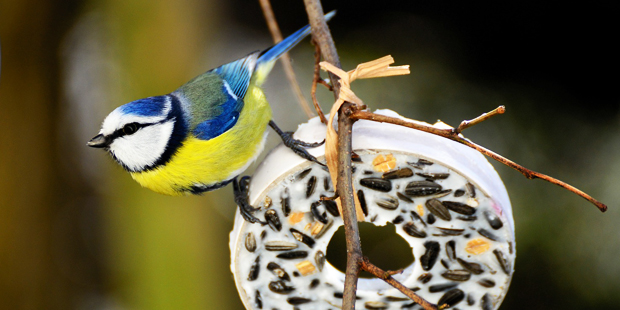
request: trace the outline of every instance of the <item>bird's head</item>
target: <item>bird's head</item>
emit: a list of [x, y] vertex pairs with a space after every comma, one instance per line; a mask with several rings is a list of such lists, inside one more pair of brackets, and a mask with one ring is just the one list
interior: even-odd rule
[[157, 96], [134, 101], [118, 107], [107, 116], [98, 135], [91, 139], [86, 145], [107, 150], [119, 164], [123, 166], [127, 171], [134, 172], [149, 170], [166, 163], [181, 144], [186, 132], [179, 106], [174, 104], [172, 96]]

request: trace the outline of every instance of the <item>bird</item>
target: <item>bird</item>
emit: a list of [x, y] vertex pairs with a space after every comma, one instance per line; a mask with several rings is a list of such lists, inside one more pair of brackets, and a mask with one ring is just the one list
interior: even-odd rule
[[[220, 188], [232, 182], [235, 198], [245, 219], [251, 222], [261, 221], [252, 216], [253, 209], [247, 201], [248, 177], [243, 177], [240, 183], [236, 180], [256, 159], [264, 147], [268, 125], [279, 134], [285, 145], [304, 158], [320, 163], [303, 148], [320, 146], [322, 143], [307, 143], [292, 138], [292, 133], [280, 130], [272, 119], [272, 111], [261, 87], [277, 59], [297, 44], [310, 33], [310, 25], [305, 26], [267, 50], [253, 52], [244, 57], [205, 72], [186, 83], [171, 93], [136, 100], [117, 107], [104, 120], [98, 134], [86, 144], [91, 147], [104, 149], [142, 186], [158, 193], [175, 196], [203, 193]], [[336, 12], [330, 12], [324, 16], [329, 20]]]

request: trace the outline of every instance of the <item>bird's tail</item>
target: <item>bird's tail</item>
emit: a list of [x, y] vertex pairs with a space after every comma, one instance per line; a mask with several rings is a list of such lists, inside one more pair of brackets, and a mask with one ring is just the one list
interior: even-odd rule
[[[276, 61], [280, 56], [288, 51], [306, 37], [311, 32], [310, 25], [307, 25], [300, 29], [277, 44], [263, 51], [259, 56], [256, 63], [256, 67], [253, 75], [256, 85], [261, 85], [273, 67]], [[327, 22], [335, 15], [336, 11], [331, 11], [324, 16]]]

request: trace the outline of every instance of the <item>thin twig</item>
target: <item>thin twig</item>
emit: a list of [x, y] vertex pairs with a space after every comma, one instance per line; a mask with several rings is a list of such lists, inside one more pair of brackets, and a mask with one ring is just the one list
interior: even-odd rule
[[553, 184], [557, 185], [578, 195], [592, 203], [602, 212], [607, 211], [607, 206], [584, 192], [569, 184], [549, 176], [526, 168], [494, 152], [476, 144], [465, 138], [454, 129], [442, 129], [420, 123], [416, 123], [405, 121], [401, 119], [380, 115], [365, 111], [355, 111], [351, 116], [352, 118], [369, 120], [399, 125], [434, 134], [460, 143], [472, 148], [485, 155], [505, 165], [518, 171], [529, 179], [541, 179]]
[[505, 111], [505, 106], [502, 105], [497, 108], [487, 113], [483, 113], [483, 114], [471, 120], [466, 120], [462, 121], [460, 125], [454, 130], [457, 134], [462, 132], [465, 129], [475, 125], [488, 119], [494, 116], [499, 114], [503, 114]]
[[417, 294], [400, 283], [390, 276], [395, 272], [385, 271], [370, 262], [365, 256], [362, 261], [361, 268], [366, 271], [379, 278], [384, 280], [384, 281], [398, 290], [411, 299], [415, 302], [419, 304], [425, 309], [438, 309], [437, 306], [427, 301], [422, 298]]
[[[286, 53], [281, 56], [281, 63], [283, 64], [284, 70], [290, 85], [298, 100], [298, 103], [306, 114], [308, 118], [312, 118], [314, 114], [310, 108], [308, 103], [304, 97], [293, 69], [289, 55]], [[274, 42], [277, 43], [283, 40], [281, 32], [277, 23], [269, 0], [259, 0], [260, 4]]]
[[[312, 31], [313, 40], [318, 43], [323, 58], [328, 62], [339, 68], [341, 68], [339, 57], [336, 50], [334, 42], [324, 17], [324, 12], [321, 4], [319, 0], [304, 0], [305, 9], [306, 9]], [[330, 72], [329, 74], [331, 84], [334, 90], [334, 98], [337, 99], [339, 95], [339, 85], [337, 82], [338, 78]]]
[[311, 89], [311, 96], [315, 109], [319, 116], [322, 123], [327, 125], [327, 120], [325, 117], [324, 113], [323, 113], [316, 97], [317, 83], [321, 80], [320, 73], [320, 68], [319, 64], [321, 59], [321, 52], [319, 47], [317, 43], [313, 41], [315, 48], [315, 55], [314, 53], [315, 58], [314, 71], [313, 79]]

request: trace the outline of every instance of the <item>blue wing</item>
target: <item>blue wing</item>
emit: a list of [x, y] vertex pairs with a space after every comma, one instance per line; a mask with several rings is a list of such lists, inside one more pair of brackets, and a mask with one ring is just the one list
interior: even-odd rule
[[221, 89], [217, 89], [222, 95], [217, 97], [218, 105], [217, 114], [213, 115], [197, 125], [193, 130], [194, 135], [199, 139], [208, 140], [216, 137], [222, 134], [231, 128], [237, 123], [239, 116], [244, 104], [243, 99], [248, 89], [258, 56], [259, 52], [255, 52], [247, 56], [236, 61], [226, 64], [209, 71], [217, 74], [221, 79]]

